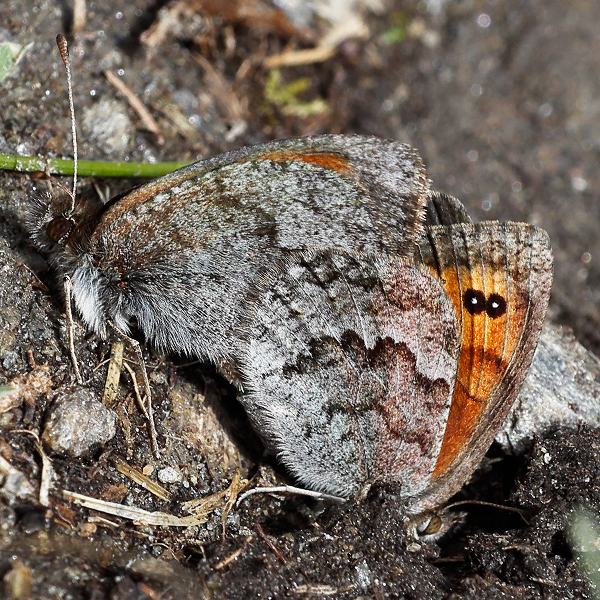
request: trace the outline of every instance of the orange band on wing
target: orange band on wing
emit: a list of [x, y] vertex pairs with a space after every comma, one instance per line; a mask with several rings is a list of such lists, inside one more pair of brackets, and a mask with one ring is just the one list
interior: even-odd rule
[[476, 401], [469, 396], [461, 383], [457, 381], [455, 385], [450, 411], [442, 444], [433, 474], [432, 479], [444, 473], [452, 464], [463, 449], [467, 440], [471, 438], [476, 428], [482, 413], [487, 407], [486, 402]]
[[473, 268], [446, 269], [442, 274], [445, 290], [455, 306], [461, 326], [462, 341], [457, 374], [447, 426], [433, 476], [443, 474], [459, 455], [462, 449], [468, 446], [483, 412], [487, 407], [489, 398], [502, 379], [512, 356], [518, 346], [527, 307], [513, 291], [513, 297], [508, 298], [508, 285], [506, 273], [487, 268]]
[[335, 171], [343, 175], [347, 175], [351, 172], [352, 168], [347, 158], [336, 154], [316, 153], [312, 153], [304, 151], [275, 152], [276, 151], [257, 156], [255, 160], [271, 160], [275, 162], [282, 162], [301, 161], [317, 165], [327, 169]]
[[487, 399], [501, 379], [511, 357], [518, 347], [527, 310], [527, 303], [512, 285], [512, 296], [508, 298], [508, 283], [505, 273], [487, 269], [483, 273], [461, 268], [459, 274], [454, 268], [443, 271], [444, 287], [456, 308], [462, 334], [462, 348], [459, 360], [457, 378], [465, 387], [471, 397], [481, 400]]

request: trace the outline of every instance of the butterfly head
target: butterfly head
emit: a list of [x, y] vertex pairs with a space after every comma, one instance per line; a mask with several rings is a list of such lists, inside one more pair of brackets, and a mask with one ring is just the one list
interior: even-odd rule
[[99, 200], [78, 196], [74, 203], [69, 193], [61, 189], [58, 194], [47, 191], [35, 195], [31, 204], [27, 221], [27, 225], [31, 238], [39, 249], [52, 254], [84, 249], [85, 241], [97, 223], [102, 204]]
[[460, 527], [465, 521], [467, 514], [465, 511], [452, 511], [447, 508], [443, 508], [433, 511], [431, 510], [411, 515], [406, 524], [409, 535], [419, 542], [432, 543], [438, 542], [444, 536]]
[[67, 42], [63, 35], [59, 34], [56, 40], [66, 71], [72, 130], [74, 159], [73, 164], [73, 186], [71, 191], [58, 182], [59, 191], [55, 193], [48, 191], [35, 197], [30, 212], [28, 221], [29, 229], [32, 238], [38, 247], [46, 251], [61, 253], [61, 249], [70, 248], [79, 249], [85, 237], [85, 233], [89, 232], [98, 221], [99, 207], [82, 198], [77, 195], [77, 182], [78, 162], [76, 128], [73, 101], [72, 81]]

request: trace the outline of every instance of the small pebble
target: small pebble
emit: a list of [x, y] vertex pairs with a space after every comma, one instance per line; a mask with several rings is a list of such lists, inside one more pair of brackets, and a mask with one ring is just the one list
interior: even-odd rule
[[42, 442], [47, 449], [56, 454], [65, 454], [75, 457], [81, 456], [94, 446], [106, 443], [116, 435], [117, 415], [93, 397], [87, 389], [80, 387], [73, 387], [59, 393], [52, 406], [50, 415], [47, 419], [42, 437]]
[[128, 152], [130, 148], [135, 130], [129, 118], [124, 103], [109, 99], [102, 99], [83, 113], [82, 126], [88, 141], [94, 141], [103, 148], [106, 153], [113, 156], [119, 156]]
[[182, 475], [180, 471], [172, 467], [166, 467], [159, 470], [157, 475], [159, 480], [163, 483], [179, 483], [182, 479]]

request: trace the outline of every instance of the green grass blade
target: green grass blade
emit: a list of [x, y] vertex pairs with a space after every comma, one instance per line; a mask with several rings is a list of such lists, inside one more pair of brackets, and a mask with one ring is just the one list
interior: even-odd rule
[[[78, 172], [80, 176], [113, 177], [140, 177], [155, 178], [173, 171], [191, 163], [185, 162], [146, 163], [120, 162], [86, 161], [81, 160], [79, 164]], [[52, 175], [73, 175], [73, 160], [55, 158], [46, 160], [36, 157], [27, 157], [15, 155], [6, 155], [0, 154], [0, 169], [27, 172], [46, 171]]]

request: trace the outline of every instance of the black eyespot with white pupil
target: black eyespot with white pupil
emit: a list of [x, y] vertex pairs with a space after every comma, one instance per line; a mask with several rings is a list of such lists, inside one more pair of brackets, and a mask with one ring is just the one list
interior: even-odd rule
[[466, 310], [471, 314], [479, 314], [485, 311], [488, 316], [494, 319], [500, 317], [506, 313], [506, 300], [500, 295], [496, 293], [490, 294], [487, 299], [481, 290], [468, 289], [463, 296], [463, 304]]
[[490, 318], [498, 318], [506, 313], [506, 300], [500, 295], [496, 293], [492, 293], [487, 299], [486, 304], [486, 312]]
[[463, 298], [463, 303], [467, 311], [471, 314], [479, 314], [483, 312], [486, 308], [486, 300], [484, 295], [482, 291], [470, 289], [464, 293]]

